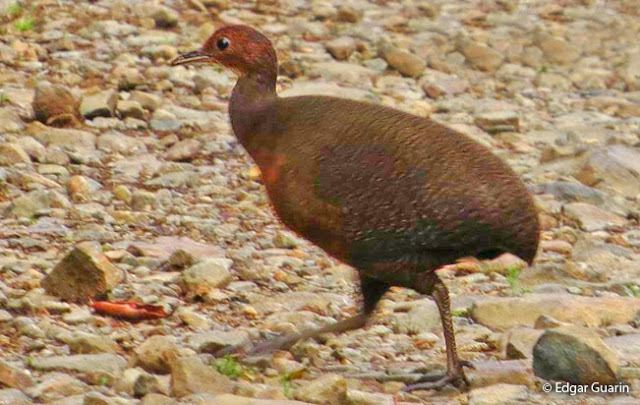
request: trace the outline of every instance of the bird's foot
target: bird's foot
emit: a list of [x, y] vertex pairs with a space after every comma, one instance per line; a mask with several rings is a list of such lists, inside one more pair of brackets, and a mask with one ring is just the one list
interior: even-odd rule
[[463, 367], [467, 367], [475, 370], [475, 366], [470, 362], [460, 359], [458, 367], [452, 370], [448, 370], [444, 376], [433, 380], [433, 376], [428, 376], [425, 378], [420, 379], [415, 383], [404, 388], [405, 393], [418, 390], [438, 390], [450, 384], [458, 388], [460, 388], [464, 386], [469, 387], [469, 382], [464, 372]]

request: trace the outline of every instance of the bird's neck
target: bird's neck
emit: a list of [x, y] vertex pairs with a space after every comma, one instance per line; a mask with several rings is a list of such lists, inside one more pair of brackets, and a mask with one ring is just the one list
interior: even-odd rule
[[264, 139], [268, 134], [275, 123], [275, 103], [277, 99], [276, 86], [276, 72], [265, 72], [258, 74], [251, 74], [240, 76], [233, 90], [229, 106], [229, 111], [233, 130], [240, 143], [253, 155], [254, 149], [267, 146], [268, 140]]

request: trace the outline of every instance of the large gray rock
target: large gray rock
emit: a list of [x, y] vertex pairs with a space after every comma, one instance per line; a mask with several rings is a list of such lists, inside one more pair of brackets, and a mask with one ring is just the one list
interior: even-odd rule
[[108, 291], [120, 283], [123, 278], [123, 272], [112, 264], [99, 250], [93, 242], [82, 242], [75, 246], [54, 268], [41, 282], [41, 286], [50, 294], [71, 301], [81, 301], [91, 298]]
[[618, 379], [619, 367], [619, 359], [616, 353], [604, 343], [597, 333], [592, 330], [575, 326], [565, 326], [547, 330], [536, 343], [533, 353], [533, 366], [535, 374], [542, 379], [566, 381], [576, 384], [589, 384], [596, 382], [603, 384], [614, 384]]

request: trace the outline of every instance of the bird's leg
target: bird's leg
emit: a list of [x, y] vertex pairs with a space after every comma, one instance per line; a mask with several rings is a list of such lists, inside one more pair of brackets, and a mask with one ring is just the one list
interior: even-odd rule
[[435, 273], [431, 273], [433, 279], [428, 283], [431, 294], [436, 303], [440, 313], [446, 347], [447, 357], [447, 371], [444, 376], [435, 381], [421, 382], [407, 386], [404, 391], [435, 389], [441, 388], [448, 384], [452, 384], [456, 386], [469, 385], [468, 381], [463, 370], [463, 366], [473, 368], [472, 363], [465, 361], [461, 361], [458, 357], [451, 314], [449, 294], [445, 285]]
[[232, 346], [221, 350], [215, 353], [216, 357], [234, 353], [243, 353], [247, 355], [251, 355], [266, 354], [278, 350], [287, 350], [299, 341], [310, 338], [314, 338], [322, 334], [329, 333], [340, 333], [360, 328], [365, 325], [371, 313], [375, 308], [376, 304], [388, 289], [388, 285], [368, 277], [361, 274], [361, 290], [364, 298], [363, 311], [357, 315], [340, 321], [334, 324], [329, 325], [316, 329], [269, 339], [248, 347], [244, 346]]

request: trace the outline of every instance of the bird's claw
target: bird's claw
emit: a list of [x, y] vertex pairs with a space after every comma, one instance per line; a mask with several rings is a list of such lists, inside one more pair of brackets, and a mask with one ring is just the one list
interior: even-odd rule
[[472, 363], [465, 360], [459, 360], [459, 366], [451, 372], [448, 372], [443, 376], [434, 381], [432, 380], [433, 376], [426, 376], [419, 380], [415, 383], [407, 386], [404, 389], [405, 392], [410, 392], [418, 390], [438, 390], [450, 384], [458, 388], [465, 386], [468, 387], [470, 386], [469, 382], [464, 372], [463, 367], [467, 367], [471, 369], [475, 369], [475, 367]]

